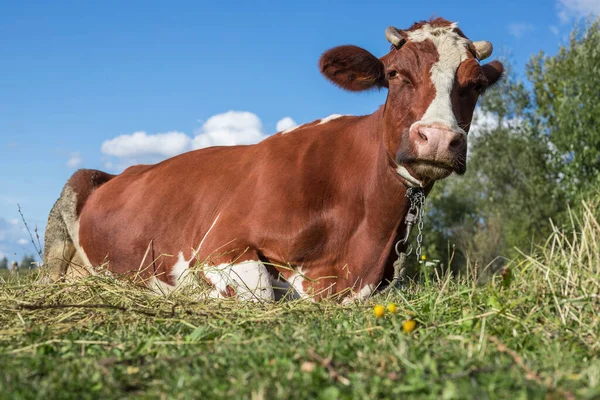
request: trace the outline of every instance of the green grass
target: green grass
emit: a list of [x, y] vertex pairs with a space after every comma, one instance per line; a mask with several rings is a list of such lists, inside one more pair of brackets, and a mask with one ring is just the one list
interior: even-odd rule
[[[524, 255], [510, 265], [512, 280], [498, 276], [482, 286], [475, 286], [471, 278], [458, 279], [442, 277], [425, 281], [363, 303], [346, 306], [330, 303], [291, 302], [278, 304], [247, 304], [234, 301], [191, 301], [188, 292], [158, 297], [132, 285], [96, 276], [76, 283], [36, 286], [31, 275], [3, 277], [0, 286], [0, 398], [125, 398], [302, 398], [470, 398], [600, 398], [600, 225], [590, 204], [567, 236], [557, 231], [536, 255]], [[374, 304], [396, 302], [400, 311], [376, 320], [372, 311]], [[413, 333], [403, 333], [402, 322], [409, 317], [418, 321]]]

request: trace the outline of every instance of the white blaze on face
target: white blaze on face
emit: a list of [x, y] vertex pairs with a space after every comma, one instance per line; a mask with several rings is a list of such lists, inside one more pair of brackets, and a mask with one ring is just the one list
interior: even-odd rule
[[436, 47], [440, 59], [431, 67], [431, 79], [436, 91], [435, 97], [420, 120], [412, 125], [425, 125], [438, 124], [457, 132], [466, 133], [458, 124], [452, 108], [451, 94], [457, 70], [462, 62], [468, 58], [467, 46], [471, 42], [453, 31], [456, 27], [455, 23], [446, 27], [433, 27], [428, 24], [417, 30], [409, 33], [408, 40], [415, 42], [430, 40]]

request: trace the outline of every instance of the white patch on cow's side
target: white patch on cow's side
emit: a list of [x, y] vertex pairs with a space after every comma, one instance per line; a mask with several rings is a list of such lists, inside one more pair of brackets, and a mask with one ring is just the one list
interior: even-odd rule
[[297, 294], [298, 298], [303, 299], [314, 300], [313, 296], [307, 293], [304, 288], [304, 282], [306, 281], [306, 277], [302, 271], [302, 268], [297, 268], [294, 273], [291, 274], [286, 280], [293, 288]]
[[320, 122], [316, 125], [321, 125], [331, 121], [339, 118], [344, 116], [346, 115], [338, 114], [333, 114], [320, 120]]
[[88, 257], [80, 244], [79, 239], [80, 220], [78, 217], [75, 221], [72, 227], [71, 237], [73, 241], [74, 245], [79, 256], [84, 265], [84, 267], [90, 271], [90, 273], [95, 273], [91, 267], [91, 264]]
[[171, 266], [170, 276], [172, 277], [175, 282], [175, 287], [182, 287], [192, 285], [195, 283], [194, 274], [193, 276], [192, 271], [189, 267], [191, 262], [195, 257], [197, 252], [195, 252], [189, 260], [185, 260], [183, 252], [179, 252], [177, 262]]
[[192, 285], [195, 285], [196, 281], [195, 277], [190, 268], [190, 264], [196, 257], [200, 251], [205, 240], [214, 227], [220, 216], [220, 213], [214, 220], [210, 227], [204, 235], [197, 248], [192, 251], [192, 254], [189, 260], [185, 260], [182, 250], [179, 252], [177, 262], [171, 266], [170, 276], [174, 279], [176, 287], [180, 287]]
[[396, 169], [396, 171], [400, 176], [404, 178], [411, 187], [422, 187], [422, 184], [418, 179], [414, 178], [404, 166], [398, 165]]
[[468, 58], [467, 46], [471, 43], [468, 39], [460, 36], [454, 31], [456, 24], [445, 27], [433, 27], [428, 23], [421, 28], [413, 32], [409, 32], [408, 39], [413, 42], [420, 42], [429, 39], [437, 48], [439, 59], [431, 68], [431, 79], [436, 91], [435, 97], [420, 120], [414, 123], [411, 129], [416, 125], [425, 125], [438, 124], [456, 132], [466, 133], [458, 124], [452, 108], [451, 94], [457, 70], [461, 63]]
[[[321, 125], [341, 117], [347, 116], [348, 115], [337, 114], [333, 114], [329, 116], [321, 119], [319, 119], [317, 124], [313, 125], [314, 126]], [[280, 133], [282, 134], [286, 134], [298, 129], [305, 127], [306, 127], [307, 124], [303, 124], [285, 130]]]
[[[76, 214], [77, 195], [67, 183], [65, 186], [61, 195], [61, 199], [64, 204], [60, 211], [70, 237], [72, 241], [79, 260], [83, 265], [82, 266], [91, 274], [96, 274], [96, 273], [80, 243], [79, 237], [80, 229], [80, 218]], [[77, 257], [73, 257], [74, 260]]]
[[161, 280], [159, 276], [152, 276], [148, 284], [149, 289], [153, 291], [164, 295], [186, 286], [195, 286], [196, 281], [192, 272], [189, 268], [190, 261], [186, 261], [184, 257], [183, 252], [179, 252], [176, 263], [171, 266], [171, 270], [169, 274], [175, 283], [174, 286]]
[[359, 291], [345, 298], [342, 302], [342, 304], [348, 304], [354, 301], [361, 300], [363, 300], [367, 298], [374, 292], [375, 288], [375, 286], [370, 284], [366, 284], [368, 285], [363, 286]]
[[300, 125], [298, 125], [281, 131], [281, 134], [286, 134], [291, 132], [304, 126], [304, 124]]
[[356, 293], [355, 298], [360, 300], [368, 298], [374, 291], [375, 290], [375, 286], [370, 284], [367, 284], [360, 289], [358, 293]]
[[270, 275], [262, 262], [249, 260], [234, 264], [222, 264], [215, 266], [205, 266], [203, 271], [205, 276], [214, 286], [214, 290], [210, 293], [210, 297], [217, 298], [223, 298], [228, 291], [228, 286], [235, 292], [235, 296], [241, 300], [251, 300], [255, 301], [274, 300], [274, 294]]
[[165, 295], [170, 293], [177, 288], [175, 287], [177, 286], [173, 286], [166, 283], [161, 280], [156, 276], [152, 276], [148, 284], [148, 288], [152, 291], [158, 294], [162, 294]]

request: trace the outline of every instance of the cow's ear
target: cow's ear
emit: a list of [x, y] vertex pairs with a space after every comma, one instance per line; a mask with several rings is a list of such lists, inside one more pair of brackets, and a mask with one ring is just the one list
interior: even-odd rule
[[489, 63], [481, 66], [482, 70], [487, 79], [488, 83], [488, 88], [496, 83], [497, 83], [504, 73], [504, 69], [503, 64], [499, 61], [496, 60]]
[[319, 63], [321, 73], [332, 82], [345, 90], [354, 91], [360, 91], [387, 86], [385, 78], [384, 65], [378, 58], [366, 50], [356, 46], [348, 45], [333, 48], [325, 52], [321, 57]]

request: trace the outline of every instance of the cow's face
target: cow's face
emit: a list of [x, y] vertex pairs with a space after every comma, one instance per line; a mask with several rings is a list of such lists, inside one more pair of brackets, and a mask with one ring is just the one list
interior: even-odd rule
[[359, 91], [377, 87], [385, 87], [389, 89], [384, 111], [384, 126], [383, 139], [386, 150], [397, 165], [396, 170], [408, 186], [423, 186], [432, 181], [444, 178], [454, 172], [462, 175], [466, 170], [467, 135], [477, 100], [482, 92], [499, 79], [503, 71], [503, 65], [497, 61], [481, 66], [478, 61], [491, 54], [491, 45], [487, 42], [470, 42], [455, 25], [445, 20], [439, 19], [434, 21], [416, 24], [406, 32], [389, 27], [385, 35], [393, 45], [390, 52], [379, 60], [366, 50], [353, 46], [342, 46], [329, 50], [321, 57], [320, 66], [324, 75], [342, 88], [353, 91]]

